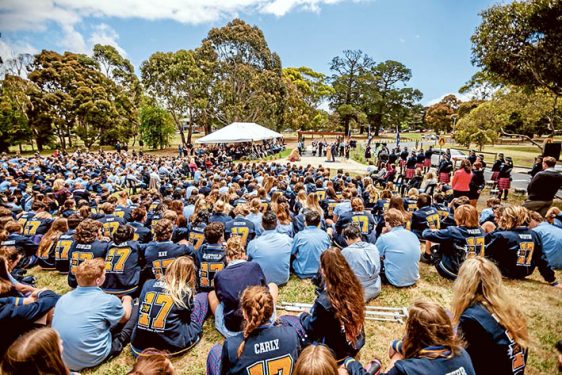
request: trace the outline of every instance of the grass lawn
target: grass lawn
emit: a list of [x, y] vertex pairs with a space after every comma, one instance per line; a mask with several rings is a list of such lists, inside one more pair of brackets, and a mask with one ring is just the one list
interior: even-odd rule
[[[531, 344], [527, 370], [526, 374], [554, 374], [556, 370], [556, 351], [553, 346], [562, 336], [562, 322], [560, 315], [562, 308], [562, 292], [544, 283], [537, 270], [531, 277], [522, 281], [506, 281], [507, 287], [528, 317], [531, 336]], [[381, 294], [371, 305], [398, 307], [408, 306], [417, 299], [422, 299], [435, 301], [448, 308], [451, 300], [452, 292], [452, 283], [439, 276], [434, 268], [424, 264], [420, 264], [421, 281], [414, 287], [399, 289], [384, 285]], [[396, 338], [400, 338], [403, 332], [403, 325], [397, 323], [366, 321], [366, 344], [359, 355], [366, 364], [373, 357], [379, 357], [385, 366], [388, 362], [387, 351], [389, 342]], [[214, 328], [214, 318], [210, 317], [205, 321], [203, 338], [190, 352], [172, 360], [178, 374], [204, 374], [207, 353], [214, 344], [222, 342], [222, 337]], [[287, 285], [280, 289], [280, 300], [290, 302], [305, 302], [312, 303], [314, 299], [314, 286], [308, 281], [302, 281], [292, 276]], [[125, 374], [132, 367], [134, 360], [127, 347], [121, 355], [95, 369], [83, 371], [82, 374]], [[50, 272], [41, 271], [36, 268], [29, 273], [38, 278], [38, 286], [49, 288], [59, 293], [64, 293], [70, 290], [66, 282], [66, 277]], [[562, 271], [556, 271], [558, 279], [562, 279]], [[279, 314], [286, 314], [281, 310]]]

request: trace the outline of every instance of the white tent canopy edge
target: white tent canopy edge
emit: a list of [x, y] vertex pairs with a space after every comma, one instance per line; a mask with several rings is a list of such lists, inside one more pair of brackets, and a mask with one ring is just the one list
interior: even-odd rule
[[210, 144], [233, 143], [251, 142], [267, 140], [277, 138], [282, 138], [281, 134], [264, 127], [255, 123], [235, 122], [197, 140], [196, 143], [201, 144]]

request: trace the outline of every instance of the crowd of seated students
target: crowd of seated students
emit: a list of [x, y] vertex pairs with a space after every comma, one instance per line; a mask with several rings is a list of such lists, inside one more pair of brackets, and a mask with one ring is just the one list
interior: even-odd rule
[[[219, 163], [206, 165], [197, 182], [188, 171], [168, 189], [123, 190], [111, 168], [141, 170], [169, 163], [180, 166], [182, 161], [143, 159], [136, 156], [76, 153], [54, 157], [3, 158], [2, 199], [0, 210], [0, 314], [2, 373], [66, 373], [95, 367], [120, 354], [127, 346], [138, 361], [131, 373], [148, 374], [160, 365], [162, 373], [175, 373], [168, 357], [184, 355], [203, 338], [203, 325], [206, 318], [214, 316], [214, 327], [226, 340], [212, 348], [207, 357], [207, 374], [281, 373], [286, 374], [344, 373], [369, 374], [381, 366], [377, 359], [361, 365], [358, 354], [368, 361], [373, 354], [361, 352], [367, 338], [365, 305], [389, 288], [407, 288], [418, 283], [420, 262], [431, 264], [442, 277], [454, 281], [451, 314], [433, 301], [416, 301], [411, 305], [402, 337], [390, 346], [387, 374], [522, 374], [528, 361], [529, 339], [526, 317], [508, 295], [501, 278], [524, 279], [538, 269], [546, 282], [560, 289], [553, 270], [562, 265], [562, 234], [560, 210], [551, 209], [545, 217], [517, 205], [506, 205], [492, 198], [480, 215], [467, 196], [454, 196], [450, 187], [440, 182], [432, 195], [411, 187], [403, 198], [390, 181], [382, 191], [371, 177], [354, 176], [338, 171], [333, 175], [328, 168], [274, 163]], [[280, 315], [276, 307], [279, 291], [292, 276], [313, 281], [317, 294], [310, 311], [298, 315]], [[62, 295], [37, 287], [37, 280], [26, 273], [32, 267], [65, 276], [71, 291]], [[51, 202], [37, 191], [47, 187], [57, 195]]]

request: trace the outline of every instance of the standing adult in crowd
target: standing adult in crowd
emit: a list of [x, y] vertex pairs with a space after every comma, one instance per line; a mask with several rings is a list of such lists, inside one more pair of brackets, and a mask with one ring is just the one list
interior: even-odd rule
[[542, 171], [538, 172], [532, 179], [527, 188], [528, 197], [523, 206], [530, 210], [539, 212], [544, 217], [552, 204], [555, 195], [562, 186], [562, 173], [554, 169], [556, 162], [555, 158], [549, 156], [543, 158], [542, 165]]
[[466, 159], [461, 161], [460, 168], [455, 171], [453, 175], [452, 182], [453, 193], [455, 198], [462, 196], [468, 196], [470, 191], [470, 183], [472, 179], [472, 169], [471, 162]]

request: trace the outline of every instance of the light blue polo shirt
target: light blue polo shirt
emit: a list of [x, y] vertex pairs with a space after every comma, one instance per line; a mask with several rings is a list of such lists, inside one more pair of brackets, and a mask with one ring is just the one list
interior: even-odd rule
[[342, 254], [357, 277], [364, 289], [364, 298], [366, 302], [374, 298], [379, 294], [381, 289], [380, 270], [380, 256], [377, 247], [373, 244], [367, 242], [359, 241], [343, 249]]
[[314, 276], [317, 274], [320, 264], [320, 255], [331, 246], [331, 241], [329, 235], [318, 227], [312, 226], [308, 226], [294, 236], [291, 253], [296, 256], [293, 262], [293, 268], [296, 275], [300, 278], [309, 278]]
[[265, 230], [260, 236], [249, 242], [247, 250], [247, 254], [250, 260], [260, 265], [268, 283], [272, 282], [278, 285], [282, 285], [288, 282], [290, 271], [290, 265], [291, 247], [293, 240], [285, 234], [279, 233], [275, 230]]
[[59, 334], [63, 342], [63, 360], [69, 369], [76, 371], [80, 371], [85, 368], [96, 366], [103, 362], [110, 353], [112, 345], [112, 337], [110, 329], [116, 326], [124, 314], [121, 302], [116, 296], [107, 294], [97, 287], [80, 287], [62, 296], [56, 304], [52, 326]]
[[542, 250], [551, 268], [558, 269], [562, 269], [562, 229], [547, 222], [543, 222], [531, 230], [538, 234], [542, 243]]
[[419, 278], [419, 262], [421, 253], [419, 240], [415, 234], [401, 227], [394, 227], [387, 233], [381, 235], [376, 242], [376, 246], [378, 249], [381, 257], [384, 257], [384, 271], [387, 279], [393, 286], [402, 287], [414, 285]]

